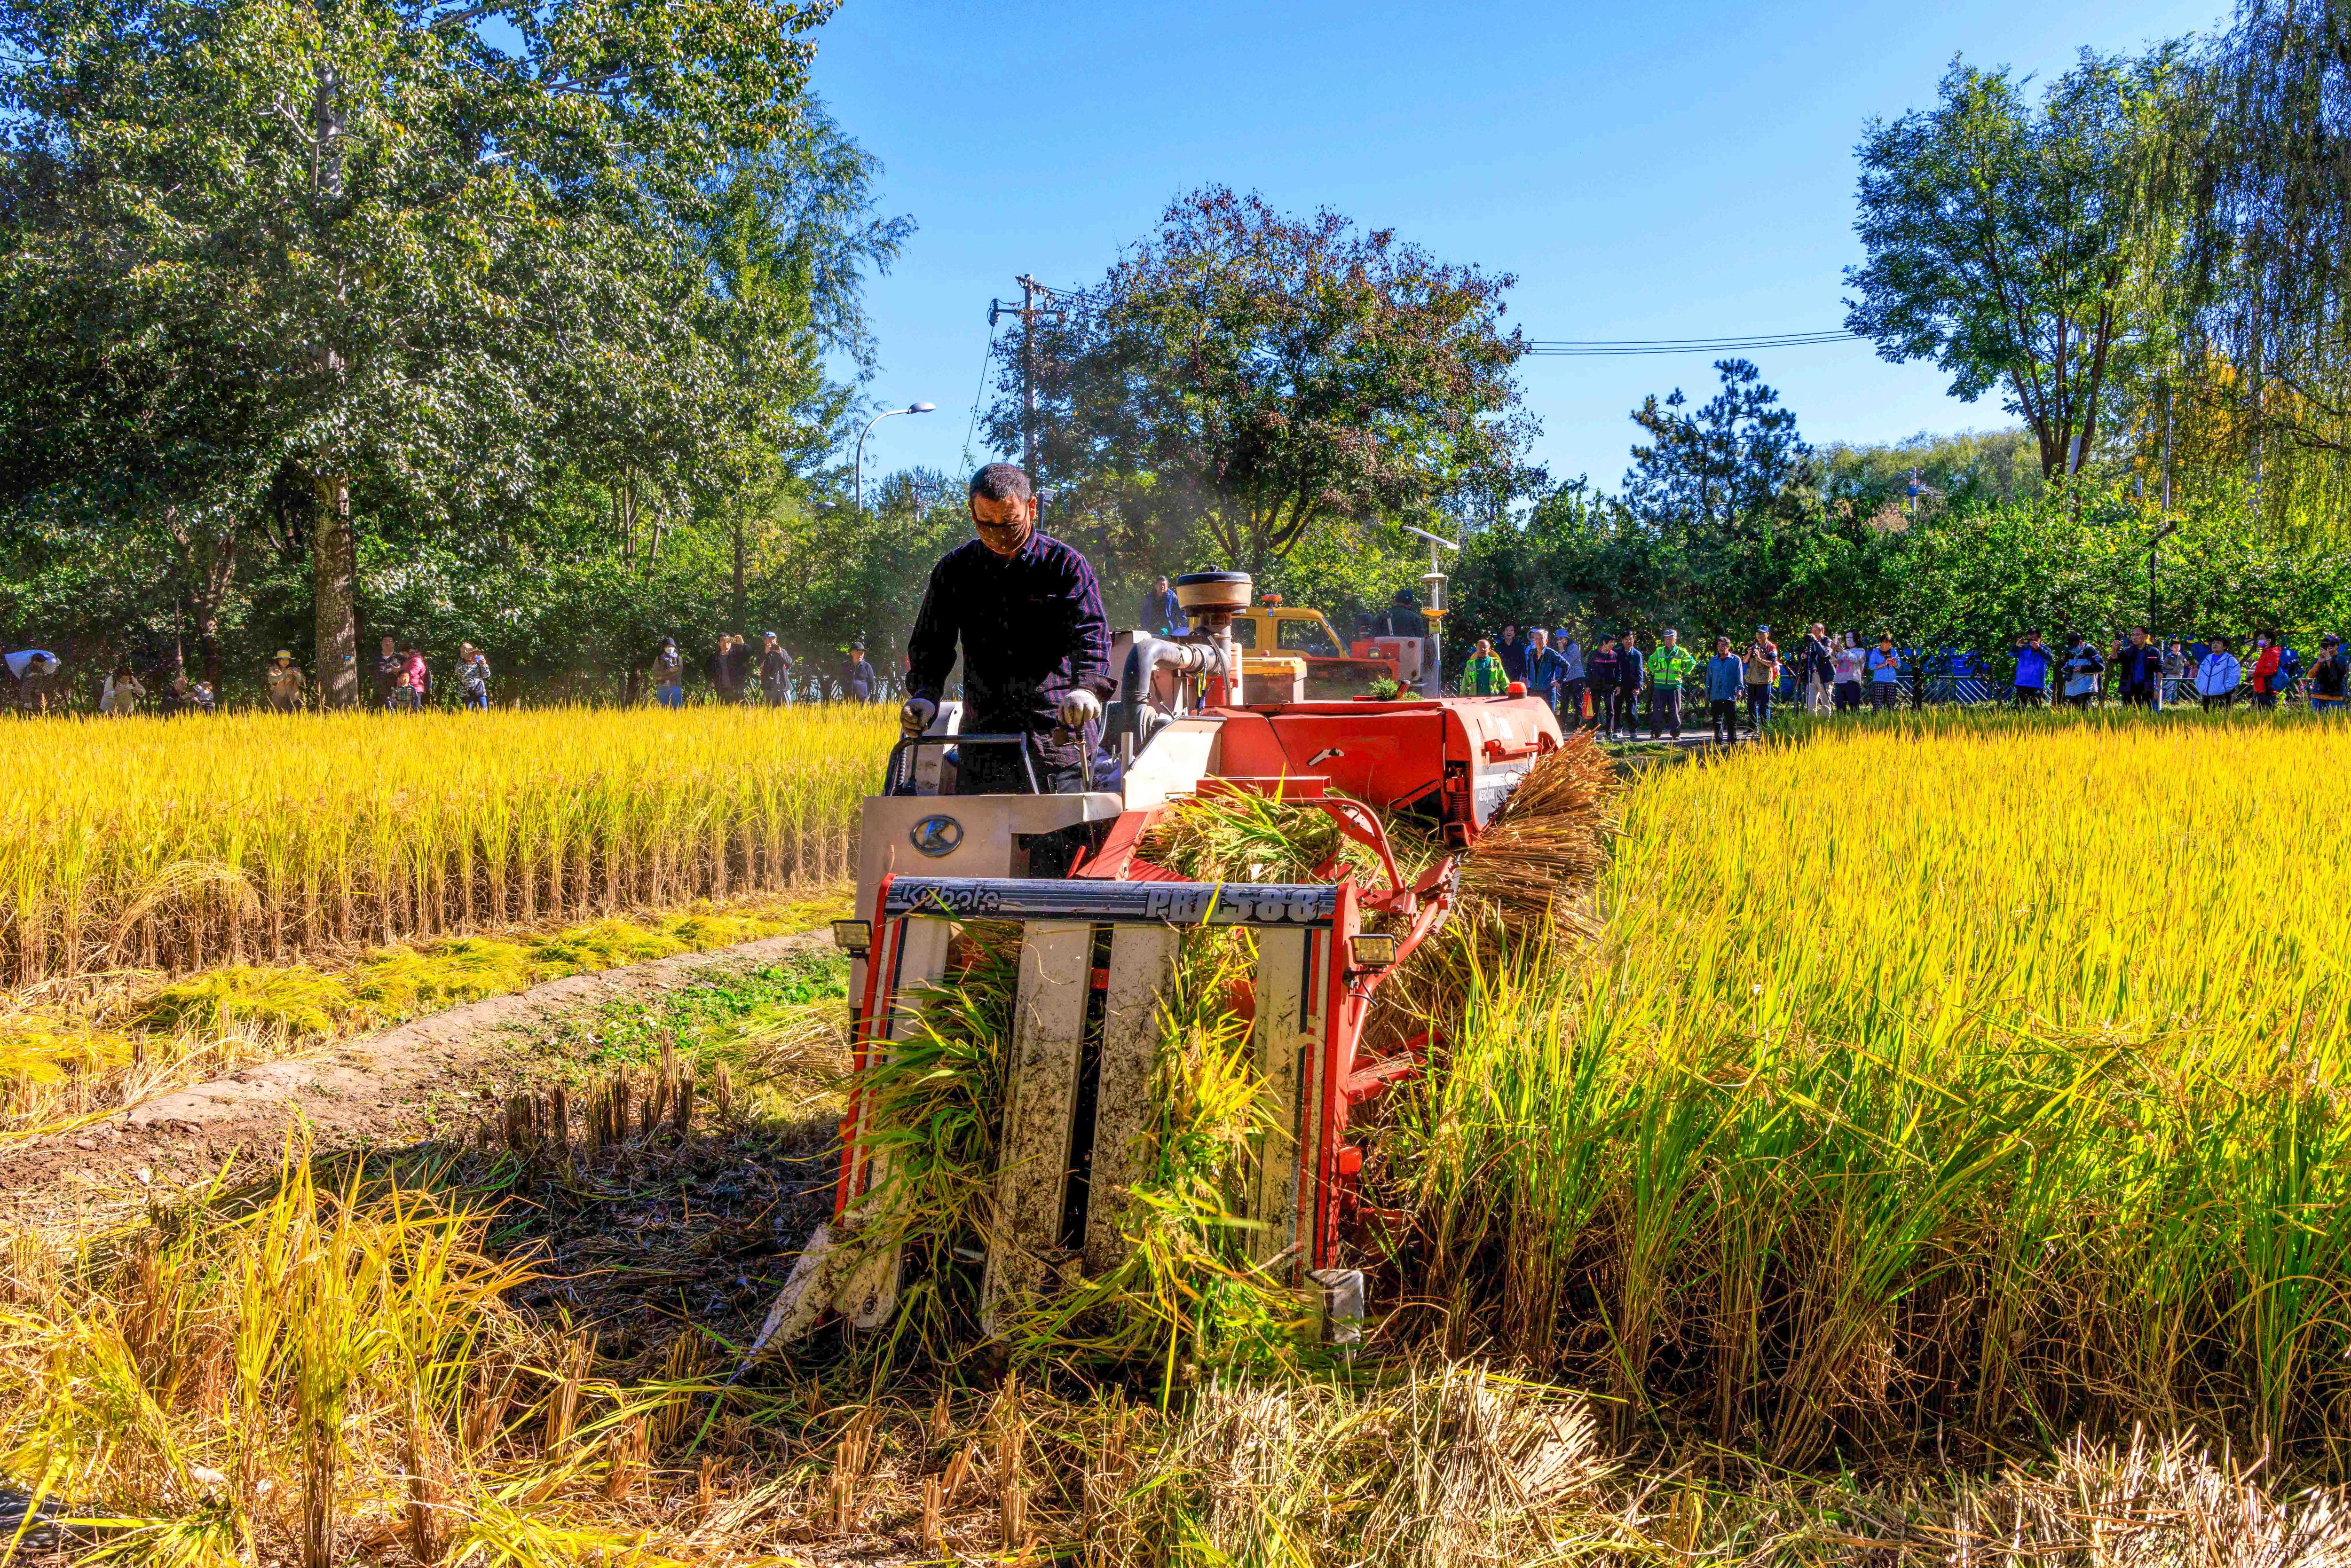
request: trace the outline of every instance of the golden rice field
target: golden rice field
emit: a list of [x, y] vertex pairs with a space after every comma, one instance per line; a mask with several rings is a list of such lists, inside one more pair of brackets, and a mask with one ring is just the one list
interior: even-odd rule
[[549, 924], [838, 879], [852, 864], [858, 800], [872, 787], [893, 727], [884, 710], [845, 707], [770, 710], [700, 707], [676, 711], [550, 710], [415, 716], [250, 714], [200, 720], [63, 718], [0, 725], [0, 987], [125, 966], [180, 971], [520, 924]]
[[1950, 716], [1827, 727], [1801, 741], [1651, 774], [1634, 789], [1602, 895], [1606, 935], [1582, 972], [1488, 973], [1479, 980], [1447, 1072], [1429, 1082], [1385, 1155], [1420, 1218], [1400, 1279], [1457, 1348], [1490, 1344], [1609, 1396], [1619, 1428], [1702, 1438], [1800, 1468], [1865, 1456], [1987, 1457], [2043, 1447], [2071, 1431], [2194, 1430], [2342, 1475], [2351, 1469], [2351, 727], [2293, 721]]
[[[2246, 718], [1938, 716], [1817, 728], [1793, 742], [1648, 774], [1628, 792], [1590, 945], [1563, 963], [1548, 945], [1468, 971], [1450, 1040], [1373, 1151], [1374, 1185], [1405, 1214], [1363, 1354], [1335, 1374], [1277, 1354], [1092, 1382], [1067, 1345], [919, 1356], [894, 1333], [804, 1346], [734, 1375], [741, 1324], [690, 1317], [622, 1355], [589, 1324], [517, 1306], [537, 1204], [614, 1214], [706, 1168], [733, 1182], [765, 1134], [731, 1112], [698, 1131], [563, 1158], [522, 1206], [512, 1151], [428, 1150], [370, 1168], [289, 1160], [278, 1179], [193, 1201], [68, 1261], [20, 1237], [0, 1249], [0, 1475], [78, 1518], [110, 1560], [188, 1563], [1051, 1561], [1144, 1564], [1840, 1563], [2335, 1564], [2351, 1559], [2351, 960], [2342, 907], [2351, 824], [2333, 799], [2351, 760], [2351, 728]], [[1001, 1034], [945, 1019], [934, 1090], [986, 1075]], [[352, 997], [408, 972], [347, 976]]]

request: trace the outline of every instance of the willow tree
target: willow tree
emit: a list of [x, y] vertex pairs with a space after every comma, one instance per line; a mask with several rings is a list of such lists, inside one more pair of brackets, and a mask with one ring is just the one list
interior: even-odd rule
[[2200, 236], [2210, 302], [2205, 319], [2217, 351], [2203, 362], [2216, 373], [2206, 380], [2241, 415], [2253, 443], [2272, 434], [2285, 447], [2336, 456], [2351, 452], [2351, 0], [2246, 0], [2236, 24], [2213, 50], [2207, 71], [2218, 132], [2206, 143], [2210, 184]]

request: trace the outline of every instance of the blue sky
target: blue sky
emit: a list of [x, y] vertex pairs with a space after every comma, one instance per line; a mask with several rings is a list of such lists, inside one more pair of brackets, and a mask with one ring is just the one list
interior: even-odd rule
[[[1019, 271], [1064, 287], [1088, 284], [1185, 189], [1218, 180], [1297, 212], [1324, 204], [1423, 244], [1441, 257], [1516, 274], [1511, 317], [1537, 339], [1683, 338], [1820, 329], [1841, 323], [1841, 269], [1859, 258], [1852, 233], [1853, 149], [1866, 118], [1925, 104], [1952, 55], [2051, 74], [2085, 45], [2108, 52], [2213, 26], [2220, 0], [1907, 0], [1826, 5], [1664, 3], [1643, 5], [1308, 4], [958, 4], [942, 0], [850, 0], [820, 36], [813, 82], [842, 124], [884, 162], [883, 203], [920, 224], [901, 264], [869, 291], [882, 367], [869, 390], [889, 402], [930, 399], [939, 413], [883, 422], [867, 447], [869, 473], [912, 464], [958, 468], [987, 337], [987, 301], [1016, 296]], [[1872, 440], [2011, 423], [1994, 399], [1959, 403], [1931, 366], [1887, 364], [1859, 342], [1755, 355], [1813, 441]], [[1535, 455], [1557, 475], [1619, 480], [1634, 431], [1625, 415], [1646, 392], [1711, 387], [1711, 365], [1698, 358], [1531, 359], [1522, 366], [1529, 406], [1544, 426]]]

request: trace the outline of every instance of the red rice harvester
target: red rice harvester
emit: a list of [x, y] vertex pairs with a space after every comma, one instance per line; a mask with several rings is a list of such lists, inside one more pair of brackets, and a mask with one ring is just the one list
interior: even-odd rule
[[[1419, 1070], [1426, 1036], [1365, 1044], [1363, 1028], [1376, 988], [1445, 919], [1455, 899], [1453, 854], [1409, 883], [1397, 873], [1380, 814], [1405, 814], [1429, 824], [1456, 852], [1473, 841], [1530, 767], [1562, 739], [1549, 706], [1515, 687], [1504, 697], [1243, 703], [1230, 619], [1251, 601], [1246, 573], [1180, 577], [1175, 586], [1192, 625], [1182, 639], [1123, 634], [1112, 660], [1123, 672], [1107, 734], [1125, 766], [1117, 788], [1073, 794], [954, 794], [954, 772], [962, 749], [1020, 741], [959, 732], [956, 706], [892, 752], [884, 792], [863, 802], [857, 917], [836, 923], [835, 937], [850, 953], [853, 1071], [831, 1222], [810, 1239], [758, 1339], [799, 1336], [833, 1312], [862, 1328], [883, 1323], [894, 1306], [901, 1265], [881, 1210], [891, 1201], [885, 1156], [870, 1145], [858, 1078], [916, 1028], [924, 997], [948, 977], [955, 924], [981, 918], [1022, 925], [1009, 1076], [982, 1288], [982, 1315], [992, 1325], [1003, 1302], [1050, 1289], [1068, 1270], [1107, 1270], [1122, 1255], [1121, 1199], [1148, 1112], [1160, 995], [1176, 968], [1184, 932], [1202, 925], [1248, 925], [1257, 934], [1250, 1033], [1257, 1068], [1283, 1113], [1260, 1150], [1246, 1199], [1254, 1257], [1316, 1294], [1330, 1338], [1351, 1341], [1363, 1308], [1363, 1273], [1346, 1266], [1364, 1151], [1346, 1137], [1353, 1109]], [[1138, 841], [1176, 798], [1220, 790], [1265, 792], [1330, 812], [1343, 834], [1372, 849], [1385, 874], [1371, 886], [1332, 866], [1332, 880], [1275, 886], [1186, 883], [1137, 855]]]

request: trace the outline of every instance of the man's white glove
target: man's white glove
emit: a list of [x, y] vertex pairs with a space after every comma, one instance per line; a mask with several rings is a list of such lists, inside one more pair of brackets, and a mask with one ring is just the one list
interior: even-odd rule
[[1071, 690], [1060, 700], [1059, 718], [1062, 727], [1072, 731], [1082, 731], [1086, 725], [1102, 717], [1102, 707], [1098, 699], [1089, 691], [1081, 688]]
[[904, 702], [902, 710], [902, 732], [908, 737], [919, 736], [926, 732], [937, 714], [937, 705], [930, 699], [913, 697]]

